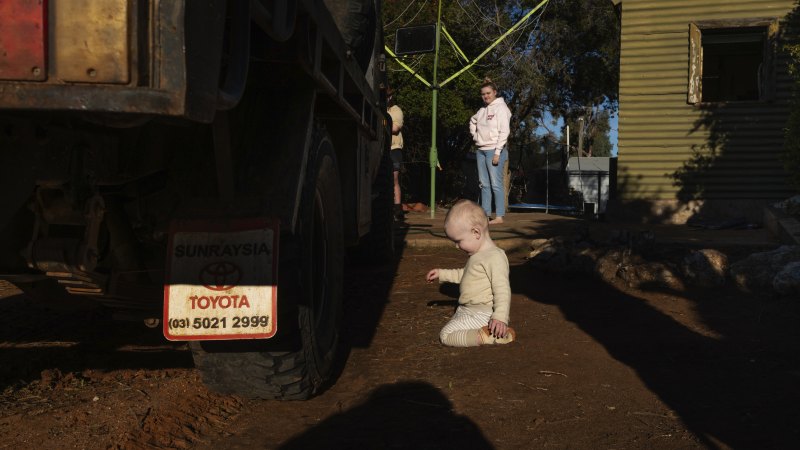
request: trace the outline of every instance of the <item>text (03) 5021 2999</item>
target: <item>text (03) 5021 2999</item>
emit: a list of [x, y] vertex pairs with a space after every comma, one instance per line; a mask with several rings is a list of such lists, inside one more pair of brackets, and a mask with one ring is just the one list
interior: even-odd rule
[[270, 318], [268, 315], [255, 316], [238, 316], [217, 318], [217, 317], [174, 318], [169, 320], [168, 325], [170, 329], [227, 329], [268, 327]]

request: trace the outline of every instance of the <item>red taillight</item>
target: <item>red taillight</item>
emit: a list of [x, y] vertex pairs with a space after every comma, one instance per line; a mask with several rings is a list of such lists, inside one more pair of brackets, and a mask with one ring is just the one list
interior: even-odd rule
[[43, 81], [50, 83], [97, 83], [128, 84], [131, 78], [130, 39], [129, 29], [131, 21], [129, 0], [69, 0], [49, 3], [45, 0], [0, 0], [0, 80]]
[[43, 0], [2, 0], [0, 4], [0, 79], [15, 80], [41, 81], [47, 78], [46, 55], [47, 25], [47, 2]]

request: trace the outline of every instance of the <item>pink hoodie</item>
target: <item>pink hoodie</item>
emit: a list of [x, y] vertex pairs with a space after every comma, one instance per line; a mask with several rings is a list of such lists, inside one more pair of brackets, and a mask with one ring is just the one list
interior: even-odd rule
[[512, 114], [502, 97], [497, 97], [490, 104], [480, 108], [476, 114], [470, 119], [470, 132], [476, 145], [481, 150], [493, 150], [498, 156], [506, 145], [510, 133], [510, 119]]

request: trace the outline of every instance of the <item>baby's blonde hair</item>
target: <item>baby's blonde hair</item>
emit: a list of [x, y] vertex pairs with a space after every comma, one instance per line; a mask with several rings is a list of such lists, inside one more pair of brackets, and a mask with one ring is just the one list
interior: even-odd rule
[[483, 209], [473, 201], [462, 199], [455, 203], [448, 212], [445, 218], [445, 228], [450, 223], [456, 222], [463, 223], [471, 227], [476, 227], [481, 230], [488, 230], [488, 219]]

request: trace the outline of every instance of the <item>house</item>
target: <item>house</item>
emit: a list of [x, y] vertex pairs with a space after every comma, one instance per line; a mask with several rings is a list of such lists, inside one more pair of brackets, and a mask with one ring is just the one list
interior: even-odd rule
[[784, 44], [795, 38], [800, 8], [795, 0], [613, 0], [621, 12], [621, 52], [620, 56], [618, 193], [623, 209], [661, 221], [684, 222], [695, 214], [744, 217], [760, 222], [764, 204], [789, 197], [793, 192], [780, 160], [792, 86]]

